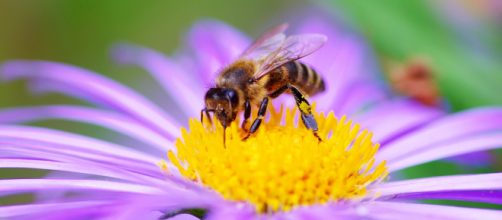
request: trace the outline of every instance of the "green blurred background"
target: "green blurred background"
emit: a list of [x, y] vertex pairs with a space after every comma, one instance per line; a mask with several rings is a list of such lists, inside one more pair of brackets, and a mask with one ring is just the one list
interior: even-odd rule
[[[480, 105], [493, 105], [502, 103], [502, 67], [501, 2], [496, 0], [460, 0], [426, 1], [416, 0], [404, 1], [394, 0], [372, 1], [303, 1], [299, 0], [285, 1], [274, 0], [240, 1], [217, 0], [211, 1], [171, 1], [153, 0], [149, 1], [89, 0], [20, 0], [1, 0], [0, 5], [0, 60], [22, 58], [60, 61], [91, 69], [119, 80], [133, 87], [139, 86], [129, 83], [142, 76], [138, 74], [127, 74], [129, 70], [119, 69], [108, 60], [108, 50], [111, 45], [119, 41], [126, 41], [153, 48], [169, 54], [181, 46], [184, 33], [195, 21], [206, 18], [216, 18], [235, 26], [247, 33], [252, 33], [274, 24], [277, 19], [293, 12], [296, 13], [303, 8], [326, 8], [367, 37], [381, 58], [396, 60], [403, 62], [412, 57], [421, 56], [432, 60], [433, 68], [437, 73], [442, 92], [450, 102], [454, 110], [458, 110]], [[55, 97], [35, 97], [27, 96], [25, 90], [18, 84], [0, 86], [0, 106], [52, 102]]]
[[[421, 0], [339, 1], [310, 1], [292, 0], [288, 1], [270, 0], [236, 1], [227, 0], [197, 1], [152, 0], [148, 1], [90, 0], [0, 0], [0, 62], [9, 59], [30, 59], [58, 61], [90, 69], [122, 82], [136, 89], [145, 85], [134, 82], [144, 81], [145, 75], [141, 70], [132, 68], [119, 68], [110, 61], [108, 51], [113, 43], [124, 41], [146, 46], [168, 54], [172, 53], [184, 43], [183, 36], [193, 23], [201, 19], [210, 18], [218, 19], [230, 24], [253, 36], [265, 28], [277, 23], [278, 18], [287, 17], [304, 9], [323, 8], [364, 36], [376, 52], [379, 61], [388, 59], [400, 62], [419, 56], [430, 60], [442, 93], [451, 105], [453, 111], [484, 105], [502, 105], [502, 6], [498, 0], [487, 0], [425, 1]], [[0, 107], [57, 103], [76, 103], [77, 101], [56, 95], [38, 96], [29, 95], [23, 82], [0, 84]], [[408, 170], [403, 174], [409, 177], [428, 176], [470, 172], [502, 171], [502, 164], [495, 163], [486, 167], [466, 168], [444, 162], [434, 162]], [[79, 128], [77, 132], [98, 136], [104, 136], [99, 128], [87, 127]], [[52, 122], [51, 126], [71, 127], [63, 122], [59, 125]], [[2, 174], [4, 179], [14, 174]]]
[[[168, 54], [179, 48], [183, 41], [184, 34], [194, 22], [207, 18], [213, 18], [222, 20], [249, 33], [256, 29], [263, 30], [262, 26], [282, 13], [297, 8], [306, 7], [307, 2], [298, 0], [288, 1], [271, 1], [267, 0], [247, 1], [231, 1], [225, 0], [203, 1], [187, 0], [189, 1], [157, 0], [142, 1], [100, 0], [20, 0], [0, 0], [0, 61], [19, 58], [57, 61], [84, 67], [109, 76], [136, 88], [141, 85], [133, 84], [145, 76], [127, 68], [119, 68], [110, 61], [108, 51], [113, 44], [122, 41], [129, 42], [150, 47]], [[27, 94], [21, 83], [16, 84], [1, 84], [0, 89], [0, 106], [39, 104], [43, 103], [60, 101], [61, 97], [54, 96], [33, 98]]]

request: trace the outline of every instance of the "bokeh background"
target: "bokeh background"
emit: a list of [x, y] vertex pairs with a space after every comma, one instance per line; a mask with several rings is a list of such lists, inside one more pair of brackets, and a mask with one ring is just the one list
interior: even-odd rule
[[[49, 60], [67, 63], [93, 70], [117, 80], [133, 88], [144, 91], [144, 86], [153, 84], [146, 74], [139, 69], [118, 67], [109, 60], [109, 49], [115, 43], [124, 41], [152, 48], [170, 55], [182, 46], [186, 32], [194, 22], [208, 18], [221, 20], [234, 26], [254, 37], [266, 28], [290, 18], [301, 19], [302, 12], [319, 10], [363, 36], [374, 51], [383, 79], [388, 78], [388, 63], [405, 63], [416, 58], [425, 59], [434, 73], [447, 107], [453, 112], [478, 106], [502, 105], [502, 0], [458, 0], [430, 1], [416, 0], [346, 1], [326, 0], [322, 1], [274, 0], [235, 1], [227, 0], [197, 1], [152, 0], [148, 1], [96, 0], [0, 0], [0, 62], [9, 59], [26, 59]], [[406, 170], [403, 174], [408, 177], [430, 176], [468, 172], [487, 172], [502, 171], [501, 152], [491, 152], [494, 160], [481, 166], [462, 166], [449, 162], [434, 162]], [[79, 103], [74, 100], [56, 95], [33, 96], [28, 93], [23, 82], [0, 84], [0, 107], [5, 107], [62, 103]], [[113, 135], [91, 126], [76, 126], [63, 122], [36, 122], [37, 125], [54, 127], [99, 137]], [[10, 178], [16, 176], [14, 172], [0, 173], [0, 178]], [[33, 172], [33, 175], [43, 175], [43, 172]]]

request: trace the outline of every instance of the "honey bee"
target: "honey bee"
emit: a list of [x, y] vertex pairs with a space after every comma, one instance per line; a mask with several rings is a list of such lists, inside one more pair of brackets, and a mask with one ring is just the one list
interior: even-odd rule
[[[322, 46], [327, 39], [324, 35], [316, 34], [307, 34], [287, 36], [283, 33], [287, 28], [287, 24], [282, 24], [266, 32], [253, 43], [239, 56], [237, 60], [222, 70], [217, 78], [215, 87], [209, 89], [205, 95], [205, 108], [201, 110], [201, 122], [205, 113], [210, 120], [209, 113], [212, 112], [225, 129], [230, 123], [236, 119], [237, 114], [243, 111], [244, 118], [241, 127], [248, 134], [242, 139], [244, 140], [257, 131], [265, 115], [269, 98], [275, 98], [286, 92], [292, 94], [300, 111], [303, 124], [321, 141], [317, 133], [318, 127], [311, 111], [311, 107], [304, 95], [310, 96], [325, 90], [325, 83], [319, 74], [313, 69], [297, 60], [314, 52]], [[258, 107], [257, 115], [250, 127], [246, 128], [247, 123], [251, 115], [252, 106]]]

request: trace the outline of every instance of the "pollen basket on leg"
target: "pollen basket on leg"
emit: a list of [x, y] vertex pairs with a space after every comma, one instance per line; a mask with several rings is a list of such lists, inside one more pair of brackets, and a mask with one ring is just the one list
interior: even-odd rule
[[[271, 107], [268, 113], [269, 117], [255, 134], [245, 141], [242, 141], [242, 134], [238, 122], [231, 123], [226, 132], [226, 147], [223, 146], [223, 128], [217, 123], [212, 127], [205, 126], [195, 119], [190, 120], [189, 130], [182, 129], [182, 137], [176, 141], [177, 152], [168, 152], [169, 160], [183, 176], [211, 188], [228, 200], [252, 203], [259, 212], [288, 211], [294, 207], [361, 198], [367, 194], [366, 187], [370, 184], [383, 178], [388, 174], [384, 162], [375, 165], [374, 156], [380, 146], [372, 142], [372, 133], [361, 129], [359, 125], [353, 123], [345, 117], [337, 118], [332, 114], [314, 114], [319, 126], [318, 135], [322, 138], [321, 142], [313, 135], [312, 131], [299, 124], [297, 110], [286, 109], [277, 111]], [[163, 167], [167, 172], [174, 173], [170, 169]]]

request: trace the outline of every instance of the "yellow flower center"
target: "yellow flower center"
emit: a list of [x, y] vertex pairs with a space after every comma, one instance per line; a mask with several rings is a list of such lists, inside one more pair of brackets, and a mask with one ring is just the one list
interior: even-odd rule
[[[242, 141], [243, 133], [237, 122], [233, 122], [226, 130], [226, 147], [223, 143], [223, 129], [217, 122], [212, 126], [193, 119], [189, 122], [189, 131], [182, 129], [182, 137], [176, 140], [177, 152], [169, 151], [168, 158], [183, 176], [211, 188], [228, 200], [249, 202], [255, 206], [258, 212], [287, 211], [297, 206], [319, 204], [336, 201], [358, 199], [366, 196], [368, 185], [387, 176], [385, 161], [375, 165], [374, 156], [380, 146], [371, 142], [372, 134], [366, 130], [360, 131], [360, 126], [349, 121], [344, 117], [337, 119], [331, 111], [326, 117], [323, 113], [314, 115], [319, 125], [319, 135], [322, 139], [322, 143], [306, 128], [300, 123], [294, 122], [298, 111], [288, 109], [283, 115], [283, 110], [277, 111], [270, 107], [270, 119], [263, 123], [256, 134], [252, 135], [248, 140]], [[165, 171], [169, 172], [167, 166], [161, 166]]]

